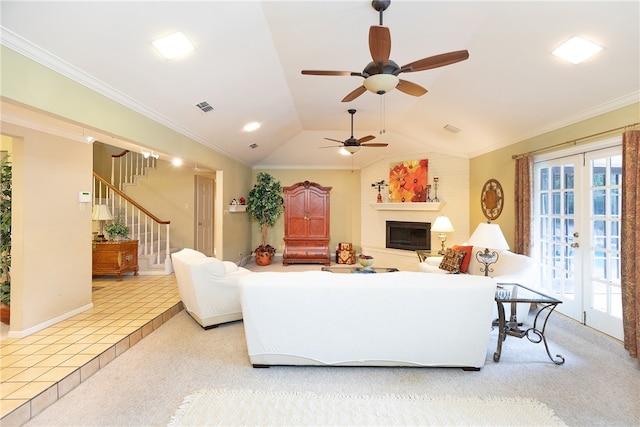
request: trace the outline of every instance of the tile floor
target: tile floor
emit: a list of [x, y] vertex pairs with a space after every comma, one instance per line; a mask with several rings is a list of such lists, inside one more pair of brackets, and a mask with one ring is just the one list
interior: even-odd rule
[[93, 281], [93, 308], [26, 337], [18, 339], [5, 338], [0, 343], [0, 425], [21, 425], [85, 380], [183, 309], [174, 275], [165, 276], [140, 276], [124, 275], [121, 282], [116, 281], [114, 276], [95, 277]]

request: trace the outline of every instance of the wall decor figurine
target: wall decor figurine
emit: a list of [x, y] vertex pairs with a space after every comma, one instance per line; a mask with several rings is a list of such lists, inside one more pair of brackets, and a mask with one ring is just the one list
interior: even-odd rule
[[382, 203], [383, 199], [381, 193], [381, 189], [389, 186], [390, 185], [385, 182], [385, 180], [380, 180], [382, 181], [375, 182], [371, 184], [372, 187], [377, 188], [378, 193], [377, 196], [377, 203]]
[[482, 186], [481, 197], [481, 207], [484, 215], [489, 221], [497, 219], [500, 215], [503, 208], [504, 194], [500, 183], [494, 179], [490, 179]]

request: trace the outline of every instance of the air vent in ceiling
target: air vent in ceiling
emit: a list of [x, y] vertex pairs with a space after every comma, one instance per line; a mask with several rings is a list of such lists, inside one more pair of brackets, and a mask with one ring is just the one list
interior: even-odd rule
[[452, 133], [456, 134], [460, 132], [460, 129], [454, 126], [447, 124], [448, 125], [444, 126], [444, 129]]
[[253, 149], [257, 148], [258, 146], [258, 144], [254, 143], [252, 144], [250, 144], [249, 147]]
[[202, 111], [204, 113], [206, 113], [212, 111], [214, 109], [208, 102], [204, 101], [195, 105], [195, 107], [196, 107]]

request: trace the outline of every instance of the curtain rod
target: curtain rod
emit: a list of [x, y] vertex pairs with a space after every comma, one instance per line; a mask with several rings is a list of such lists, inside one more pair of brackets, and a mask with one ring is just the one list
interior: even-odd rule
[[633, 128], [640, 125], [640, 121], [635, 123], [616, 128], [593, 134], [575, 139], [563, 142], [546, 147], [534, 150], [521, 154], [512, 155], [512, 159], [515, 159], [529, 155], [548, 150], [565, 145], [570, 144], [575, 144], [580, 141], [613, 132], [629, 128]]

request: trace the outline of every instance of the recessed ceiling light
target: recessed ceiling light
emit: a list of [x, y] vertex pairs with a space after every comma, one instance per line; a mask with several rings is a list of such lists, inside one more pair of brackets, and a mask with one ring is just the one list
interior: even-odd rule
[[167, 59], [172, 59], [183, 55], [195, 49], [193, 45], [182, 32], [178, 32], [151, 42], [155, 48]]
[[602, 50], [603, 48], [590, 41], [577, 37], [573, 37], [565, 42], [552, 52], [552, 54], [574, 64], [578, 64], [593, 56]]
[[178, 158], [174, 158], [172, 161], [172, 164], [175, 166], [181, 166], [183, 162], [182, 163], [182, 159]]
[[249, 132], [251, 132], [256, 130], [261, 127], [260, 123], [256, 122], [252, 122], [247, 124], [243, 127], [244, 131]]

